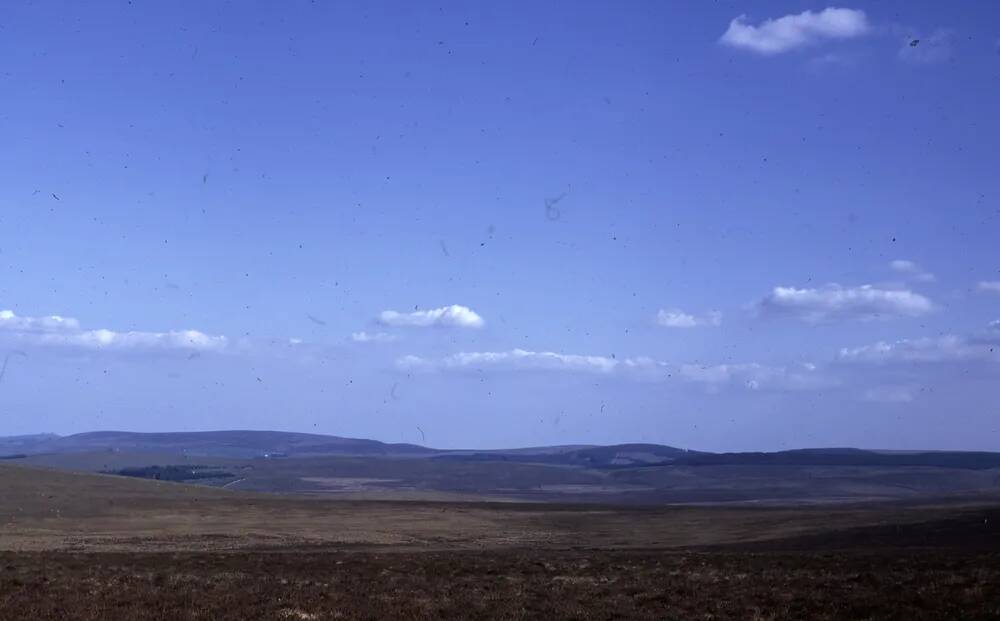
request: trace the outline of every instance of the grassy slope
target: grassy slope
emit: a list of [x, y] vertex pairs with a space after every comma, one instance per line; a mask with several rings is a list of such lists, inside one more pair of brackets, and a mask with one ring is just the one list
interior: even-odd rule
[[[72, 470], [97, 471], [149, 465], [198, 464], [214, 466], [235, 474], [230, 486], [241, 491], [333, 493], [340, 497], [395, 499], [501, 499], [527, 501], [644, 504], [751, 501], [801, 502], [916, 498], [957, 493], [1000, 493], [1000, 470], [932, 467], [748, 465], [664, 466], [617, 468], [588, 468], [558, 464], [511, 461], [471, 461], [410, 458], [331, 456], [265, 460], [176, 455], [163, 452], [99, 452], [35, 455], [7, 462]], [[358, 490], [355, 481], [368, 478]]]
[[681, 507], [648, 509], [560, 505], [461, 503], [342, 502], [289, 496], [257, 495], [196, 486], [0, 465], [0, 619], [172, 619], [177, 618], [270, 619], [711, 618], [722, 619], [997, 618], [1000, 608], [1000, 508], [955, 503], [933, 506], [875, 504], [832, 508]]
[[186, 548], [191, 549], [296, 545], [361, 546], [395, 545], [416, 549], [530, 546], [549, 547], [652, 548], [718, 544], [814, 534], [864, 525], [919, 522], [968, 514], [969, 507], [877, 505], [830, 508], [675, 507], [637, 508], [497, 503], [462, 503], [342, 501], [244, 493], [196, 486], [91, 474], [77, 474], [0, 464], [0, 533], [0, 546], [9, 549], [79, 548], [83, 549]]

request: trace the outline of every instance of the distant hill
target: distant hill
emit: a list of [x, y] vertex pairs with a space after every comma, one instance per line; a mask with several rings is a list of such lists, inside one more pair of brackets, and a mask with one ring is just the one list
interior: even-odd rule
[[620, 468], [686, 466], [791, 466], [798, 467], [811, 466], [916, 467], [920, 466], [967, 469], [983, 469], [1000, 468], [1000, 453], [964, 451], [923, 451], [903, 452], [875, 451], [852, 448], [820, 448], [767, 452], [715, 453], [682, 449], [658, 444], [619, 444], [606, 446], [594, 446], [554, 451], [542, 448], [535, 452], [525, 450], [503, 451], [462, 451], [436, 455], [434, 459], [462, 461], [500, 461], [573, 465], [592, 468]]
[[628, 443], [603, 446], [585, 445], [567, 445], [488, 450], [440, 450], [407, 443], [392, 443], [327, 435], [277, 431], [223, 430], [219, 431], [147, 433], [100, 431], [61, 436], [52, 434], [0, 437], [0, 457], [47, 454], [121, 452], [244, 459], [260, 457], [277, 458], [336, 456], [401, 457], [424, 457], [453, 462], [506, 462], [556, 465], [603, 469], [622, 469], [643, 467], [696, 466], [855, 466], [876, 467], [919, 466], [970, 469], [1000, 468], [1000, 453], [949, 451], [875, 451], [850, 448], [821, 448], [766, 452], [711, 453], [648, 443]]
[[410, 456], [434, 453], [433, 449], [410, 444], [392, 444], [371, 440], [346, 438], [327, 435], [270, 431], [232, 430], [227, 431], [148, 433], [101, 431], [62, 436], [49, 435], [14, 438], [0, 438], [0, 452], [13, 452], [30, 454], [108, 451], [158, 452], [233, 458], [310, 456], [335, 454], [346, 455]]
[[975, 469], [1000, 468], [1000, 453], [963, 451], [897, 452], [870, 451], [858, 449], [839, 448], [835, 449], [804, 449], [775, 452], [711, 453], [692, 453], [679, 456], [675, 461], [675, 465], [698, 466], [739, 465], [738, 466], [883, 466], [889, 467], [916, 466]]
[[15, 452], [20, 452], [26, 448], [37, 446], [46, 442], [60, 438], [55, 434], [32, 434], [34, 435], [0, 436], [0, 453]]
[[1000, 468], [1000, 453], [963, 451], [888, 452], [846, 448], [803, 449], [773, 452], [713, 453], [687, 450], [656, 444], [623, 444], [588, 448], [552, 453], [507, 452], [503, 451], [450, 453], [435, 456], [436, 459], [471, 461], [506, 461], [574, 465], [593, 468], [661, 467], [674, 466], [822, 466], [911, 467], [918, 466], [969, 469], [983, 469]]
[[846, 448], [819, 448], [769, 452], [711, 453], [649, 443], [627, 443], [604, 446], [568, 445], [489, 450], [441, 450], [410, 444], [395, 444], [317, 434], [270, 431], [231, 430], [203, 432], [144, 433], [101, 431], [65, 436], [43, 435], [0, 439], [0, 467], [39, 467], [70, 471], [106, 472], [135, 477], [192, 482], [237, 491], [297, 493], [345, 498], [416, 499], [464, 498], [574, 503], [633, 504], [749, 502], [793, 503], [895, 500], [958, 494], [995, 497], [1000, 491], [1000, 453], [940, 451], [889, 452]]
[[604, 446], [594, 446], [538, 447], [531, 449], [498, 450], [490, 451], [455, 451], [436, 456], [435, 459], [459, 461], [501, 461], [573, 465], [585, 467], [620, 467], [659, 464], [671, 464], [681, 457], [690, 454], [687, 450], [664, 445], [651, 444], [630, 443]]

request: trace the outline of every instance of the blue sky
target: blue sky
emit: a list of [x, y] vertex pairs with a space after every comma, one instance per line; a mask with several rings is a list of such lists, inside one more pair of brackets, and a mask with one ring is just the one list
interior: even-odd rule
[[0, 342], [7, 363], [0, 379], [0, 435], [49, 431], [265, 428], [320, 432], [446, 447], [645, 441], [714, 450], [843, 445], [890, 448], [1000, 448], [1000, 302], [1000, 179], [996, 174], [1000, 100], [1000, 9], [988, 3], [885, 2], [834, 7], [809, 2], [432, 4], [135, 2], [10, 4], [0, 11], [0, 309]]

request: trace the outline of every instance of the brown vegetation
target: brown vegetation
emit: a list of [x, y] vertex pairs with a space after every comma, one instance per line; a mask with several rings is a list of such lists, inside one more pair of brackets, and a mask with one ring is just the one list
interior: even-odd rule
[[574, 618], [578, 619], [749, 618], [997, 618], [1000, 607], [1000, 509], [982, 502], [925, 505], [875, 504], [836, 507], [675, 507], [643, 508], [491, 503], [372, 502], [258, 495], [154, 481], [0, 466], [0, 615], [0, 619], [133, 619]]
[[297, 552], [90, 554], [52, 553], [0, 554], [0, 618], [7, 619], [477, 619], [481, 618], [600, 619], [725, 619], [996, 618], [1000, 613], [1000, 556], [965, 552], [781, 554], [513, 550], [481, 552]]

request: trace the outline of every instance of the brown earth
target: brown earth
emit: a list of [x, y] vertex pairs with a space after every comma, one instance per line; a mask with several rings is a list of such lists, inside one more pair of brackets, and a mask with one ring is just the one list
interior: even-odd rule
[[986, 499], [949, 499], [923, 504], [875, 503], [829, 507], [688, 506], [645, 508], [494, 503], [342, 501], [245, 493], [168, 483], [0, 466], [0, 599], [0, 619], [102, 619], [587, 618], [1000, 618], [1000, 506]]

